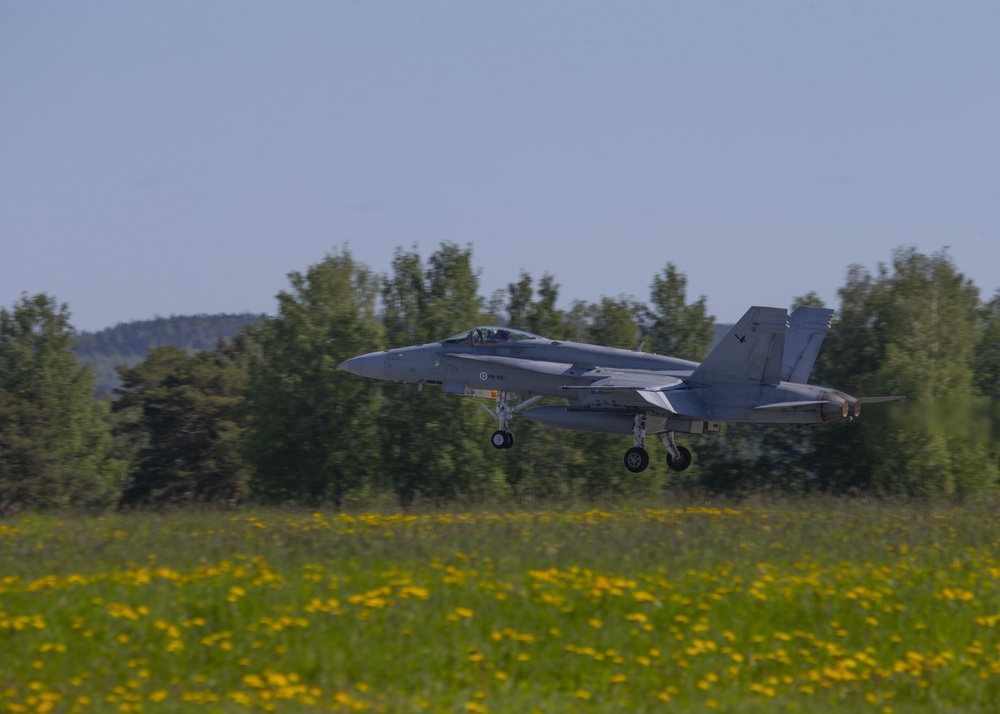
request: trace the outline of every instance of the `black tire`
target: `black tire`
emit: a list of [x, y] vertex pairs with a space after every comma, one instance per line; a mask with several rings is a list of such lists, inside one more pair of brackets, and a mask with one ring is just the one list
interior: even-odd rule
[[626, 468], [633, 473], [639, 473], [645, 470], [649, 464], [649, 456], [645, 449], [638, 447], [632, 447], [625, 453], [624, 461]]
[[511, 440], [508, 439], [507, 432], [499, 430], [493, 432], [491, 439], [491, 444], [497, 449], [502, 449], [509, 448], [508, 444]]
[[515, 442], [515, 438], [513, 432], [509, 431], [505, 432], [506, 442], [503, 448], [505, 449], [509, 449], [513, 447]]
[[675, 460], [669, 452], [667, 454], [667, 465], [669, 469], [680, 472], [685, 470], [691, 465], [693, 458], [690, 450], [683, 446], [676, 446], [680, 456], [680, 458]]

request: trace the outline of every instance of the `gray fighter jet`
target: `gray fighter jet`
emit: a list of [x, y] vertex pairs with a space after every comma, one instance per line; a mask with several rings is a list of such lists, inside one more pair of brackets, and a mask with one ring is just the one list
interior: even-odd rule
[[[646, 470], [650, 458], [644, 447], [647, 435], [658, 435], [666, 447], [668, 468], [681, 472], [692, 463], [690, 450], [675, 443], [674, 434], [717, 432], [724, 421], [796, 427], [857, 418], [864, 403], [900, 400], [904, 397], [854, 397], [834, 389], [806, 384], [832, 319], [833, 309], [801, 307], [789, 314], [784, 308], [751, 307], [701, 363], [636, 351], [549, 339], [515, 329], [491, 326], [476, 327], [439, 342], [366, 354], [344, 361], [339, 367], [364, 377], [410, 383], [440, 385], [447, 394], [495, 400], [495, 409], [484, 407], [498, 423], [490, 441], [498, 449], [512, 448], [515, 438], [509, 426], [516, 412], [540, 424], [582, 431], [632, 435], [635, 444], [625, 453], [624, 464], [630, 472]], [[530, 407], [545, 397], [562, 398], [566, 403]]]

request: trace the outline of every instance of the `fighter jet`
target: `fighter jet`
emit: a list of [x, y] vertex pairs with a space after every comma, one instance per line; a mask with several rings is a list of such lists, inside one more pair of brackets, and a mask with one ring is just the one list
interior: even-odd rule
[[[671, 470], [684, 471], [693, 462], [690, 450], [676, 443], [673, 435], [718, 432], [723, 421], [799, 427], [858, 418], [862, 404], [904, 399], [892, 396], [857, 398], [840, 391], [807, 383], [834, 313], [828, 308], [800, 307], [790, 314], [784, 308], [751, 307], [701, 363], [665, 356], [629, 350], [551, 339], [508, 327], [479, 326], [437, 342], [370, 353], [346, 360], [338, 366], [352, 373], [370, 378], [440, 386], [445, 393], [495, 401], [494, 409], [482, 405], [498, 423], [490, 441], [496, 449], [509, 449], [515, 444], [511, 424], [515, 413], [540, 424], [581, 431], [631, 435], [635, 444], [625, 452], [624, 466], [635, 474], [648, 468], [647, 436], [659, 436], [666, 448], [666, 464]], [[532, 406], [545, 397], [560, 398], [563, 403]]]

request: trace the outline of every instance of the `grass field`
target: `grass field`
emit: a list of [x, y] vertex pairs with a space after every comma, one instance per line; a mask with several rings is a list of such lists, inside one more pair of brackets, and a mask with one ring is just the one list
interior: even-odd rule
[[373, 711], [515, 712], [612, 711], [996, 711], [1000, 697], [1000, 534], [996, 507], [811, 500], [708, 506], [689, 503], [621, 506], [598, 510], [345, 513], [266, 510], [96, 516], [27, 515], [0, 522], [0, 712], [147, 711]]

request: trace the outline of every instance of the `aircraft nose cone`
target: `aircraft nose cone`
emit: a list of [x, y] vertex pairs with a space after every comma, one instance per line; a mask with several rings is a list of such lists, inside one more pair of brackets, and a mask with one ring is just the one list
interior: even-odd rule
[[363, 355], [349, 359], [341, 363], [338, 367], [356, 375], [374, 379], [386, 379], [386, 356], [385, 352], [377, 352]]

